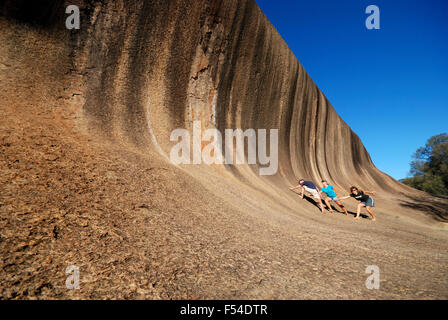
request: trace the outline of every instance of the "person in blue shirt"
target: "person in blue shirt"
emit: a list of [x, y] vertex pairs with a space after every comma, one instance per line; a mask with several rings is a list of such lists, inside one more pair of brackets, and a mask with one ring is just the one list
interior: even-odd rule
[[[320, 192], [322, 198], [329, 209], [330, 212], [334, 212], [334, 211], [331, 206], [331, 201], [333, 201], [344, 211], [345, 215], [348, 215], [348, 212], [338, 197], [335, 191], [333, 186], [328, 184], [327, 180], [322, 180], [323, 187]], [[326, 196], [325, 198], [323, 193], [325, 192]]]

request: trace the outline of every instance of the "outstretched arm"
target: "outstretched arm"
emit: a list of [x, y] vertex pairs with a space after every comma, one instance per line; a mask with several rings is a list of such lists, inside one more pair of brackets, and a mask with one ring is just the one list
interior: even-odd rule
[[375, 196], [376, 192], [374, 191], [364, 191], [364, 193], [370, 195]]
[[303, 200], [304, 196], [304, 191], [305, 191], [304, 187], [303, 187], [299, 185], [295, 187], [291, 187], [288, 189], [293, 190], [301, 188], [302, 190], [301, 195], [300, 195]]
[[340, 197], [337, 199], [342, 200], [351, 198], [351, 196], [343, 196], [345, 197]]
[[300, 186], [298, 187], [302, 188], [302, 193], [300, 194], [300, 198], [302, 198], [302, 200], [305, 193], [305, 188]]

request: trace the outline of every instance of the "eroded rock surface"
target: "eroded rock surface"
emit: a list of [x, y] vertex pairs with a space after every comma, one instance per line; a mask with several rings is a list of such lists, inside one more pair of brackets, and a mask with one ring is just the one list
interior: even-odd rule
[[[0, 170], [0, 297], [5, 298], [131, 298], [161, 299], [202, 298], [256, 298], [260, 299], [305, 298], [447, 298], [448, 245], [446, 201], [410, 189], [376, 169], [357, 135], [344, 123], [253, 0], [197, 1], [42, 1], [43, 6], [33, 2], [0, 0]], [[279, 129], [279, 169], [277, 175], [260, 177], [258, 165], [218, 166], [174, 166], [167, 160], [172, 146], [169, 135], [176, 127], [191, 130], [195, 120], [204, 127], [224, 129]], [[296, 175], [316, 181], [326, 178], [344, 195], [351, 184], [377, 191], [377, 223], [365, 218], [356, 222], [342, 214], [322, 215], [315, 206], [288, 191]], [[81, 29], [70, 31], [65, 28], [65, 7], [74, 3], [81, 8]], [[366, 266], [377, 265], [381, 271], [381, 290], [366, 290]], [[66, 266], [79, 266], [81, 279], [80, 290], [66, 290]], [[357, 206], [353, 200], [344, 202], [352, 213]]]

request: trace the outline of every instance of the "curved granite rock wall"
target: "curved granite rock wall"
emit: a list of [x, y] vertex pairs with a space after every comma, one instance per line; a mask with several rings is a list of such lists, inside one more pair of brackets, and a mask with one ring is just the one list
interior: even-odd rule
[[[170, 133], [177, 128], [192, 130], [193, 121], [200, 121], [203, 128], [218, 128], [223, 134], [225, 129], [279, 129], [279, 166], [277, 175], [260, 177], [257, 165], [226, 166], [226, 174], [230, 173], [248, 184], [264, 181], [272, 185], [284, 186], [298, 176], [319, 181], [324, 177], [344, 189], [353, 184], [375, 189], [398, 190], [406, 188], [375, 168], [366, 150], [358, 137], [341, 119], [277, 32], [253, 0], [191, 1], [186, 0], [136, 1], [73, 1], [62, 5], [77, 4], [81, 9], [81, 30], [68, 31], [63, 28], [63, 17], [54, 13], [64, 7], [57, 1], [49, 1], [44, 13], [47, 19], [32, 21], [37, 27], [50, 29], [54, 36], [61, 38], [61, 44], [71, 46], [73, 67], [67, 75], [81, 83], [84, 100], [83, 113], [90, 127], [118, 142], [140, 148], [152, 149], [167, 157], [175, 143], [170, 141]], [[2, 5], [4, 14], [12, 16], [28, 6], [18, 2], [13, 6], [7, 1]]]

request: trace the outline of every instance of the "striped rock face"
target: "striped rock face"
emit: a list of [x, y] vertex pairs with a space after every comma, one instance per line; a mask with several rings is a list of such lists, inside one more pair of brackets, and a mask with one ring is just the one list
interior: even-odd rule
[[[2, 191], [0, 201], [1, 297], [15, 298], [315, 298], [447, 298], [447, 202], [406, 187], [375, 168], [360, 139], [340, 117], [253, 0], [75, 1], [45, 1], [39, 2], [0, 0], [0, 83]], [[343, 215], [322, 215], [310, 197], [302, 200], [287, 189], [297, 184], [296, 177], [312, 181], [319, 187], [323, 178], [333, 185], [339, 197], [348, 194], [351, 185], [375, 192], [375, 224], [366, 218], [356, 222]], [[171, 138], [173, 131], [181, 129], [191, 138], [188, 145], [215, 157], [217, 150], [235, 156], [234, 162], [193, 161], [172, 161], [170, 155], [177, 142]], [[268, 133], [264, 144], [244, 138], [240, 147], [224, 138], [227, 129]], [[365, 267], [378, 266], [382, 283], [379, 290], [365, 291]], [[79, 289], [67, 290], [65, 269], [77, 265], [80, 278]], [[67, 6], [79, 7], [80, 29], [66, 29]], [[259, 160], [260, 152], [276, 152], [276, 171], [269, 175], [259, 173], [270, 164]], [[211, 137], [202, 136], [207, 128], [223, 135], [210, 152]], [[343, 201], [350, 213], [356, 212], [357, 202], [351, 199]], [[193, 140], [195, 124], [202, 128], [200, 139]], [[256, 161], [249, 161], [251, 147], [255, 148]], [[277, 139], [269, 139], [270, 132], [277, 132]]]

